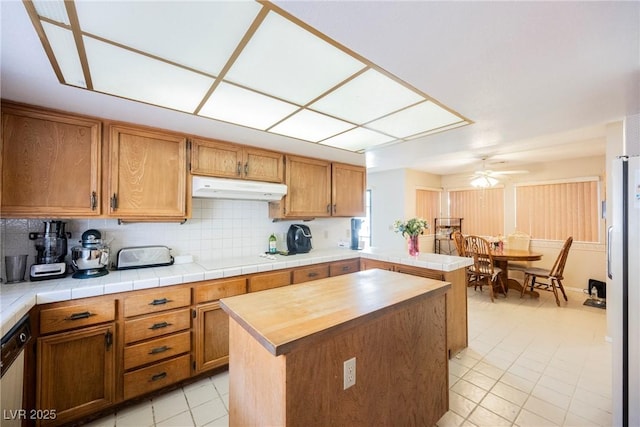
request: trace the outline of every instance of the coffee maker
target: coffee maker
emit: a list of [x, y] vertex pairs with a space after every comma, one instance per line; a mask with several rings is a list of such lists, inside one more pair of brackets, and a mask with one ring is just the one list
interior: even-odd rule
[[29, 239], [35, 241], [36, 255], [36, 263], [30, 267], [30, 280], [34, 281], [59, 278], [65, 277], [67, 270], [67, 266], [65, 262], [65, 258], [67, 254], [67, 240], [72, 234], [65, 231], [66, 223], [62, 221], [45, 221], [43, 232], [35, 232], [29, 233]]

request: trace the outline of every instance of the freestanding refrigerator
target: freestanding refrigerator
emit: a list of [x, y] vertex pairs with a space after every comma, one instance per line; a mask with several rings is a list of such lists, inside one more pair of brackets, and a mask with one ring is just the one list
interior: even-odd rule
[[612, 349], [612, 364], [613, 370], [612, 383], [613, 425], [633, 427], [640, 426], [640, 156], [624, 156], [614, 160], [612, 182], [613, 193], [610, 197], [613, 203], [610, 207], [611, 221], [608, 231], [608, 272], [610, 287], [607, 291], [607, 310], [611, 310], [609, 317], [613, 324], [611, 329]]

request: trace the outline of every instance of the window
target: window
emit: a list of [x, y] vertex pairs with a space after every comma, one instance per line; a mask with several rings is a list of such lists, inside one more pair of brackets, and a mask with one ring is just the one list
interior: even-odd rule
[[599, 242], [599, 222], [598, 209], [599, 205], [598, 184], [597, 178], [587, 178], [583, 180], [571, 182], [516, 185], [516, 229], [528, 233], [535, 239], [556, 240], [564, 240], [571, 235], [575, 241], [594, 242]]
[[367, 248], [371, 246], [372, 239], [371, 232], [371, 223], [372, 219], [371, 212], [371, 191], [369, 188], [366, 192], [366, 201], [365, 199], [366, 207], [366, 216], [360, 230], [359, 239], [365, 242], [363, 248]]
[[433, 227], [433, 223], [435, 218], [440, 216], [440, 210], [441, 190], [416, 189], [416, 217], [426, 219], [430, 226]]
[[463, 218], [464, 222], [463, 234], [468, 234], [484, 236], [496, 236], [504, 233], [504, 188], [500, 187], [492, 188], [460, 190], [449, 190], [449, 217]]

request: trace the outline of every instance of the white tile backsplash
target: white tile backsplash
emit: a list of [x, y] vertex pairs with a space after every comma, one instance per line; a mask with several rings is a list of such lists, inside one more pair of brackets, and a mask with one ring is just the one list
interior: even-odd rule
[[[153, 245], [165, 245], [171, 248], [172, 255], [192, 255], [195, 262], [206, 260], [218, 260], [231, 258], [256, 256], [268, 249], [268, 239], [271, 233], [275, 233], [278, 239], [278, 248], [282, 250], [286, 249], [286, 233], [290, 225], [300, 221], [287, 221], [273, 222], [268, 216], [268, 202], [255, 201], [201, 199], [193, 199], [192, 217], [185, 224], [169, 223], [138, 223], [118, 224], [117, 219], [67, 219], [67, 231], [71, 232], [72, 236], [68, 243], [69, 250], [78, 244], [83, 232], [89, 229], [97, 229], [102, 233], [103, 241], [108, 244], [111, 250], [111, 261], [115, 262], [117, 252], [123, 247]], [[28, 239], [28, 233], [41, 231], [43, 227], [42, 222], [48, 219], [0, 219], [0, 254], [5, 255], [29, 254], [29, 265], [35, 262], [35, 250], [33, 242]], [[337, 247], [339, 241], [349, 241], [350, 218], [324, 218], [305, 223], [311, 228], [314, 248], [321, 249]], [[1, 273], [4, 279], [5, 264], [2, 259]]]

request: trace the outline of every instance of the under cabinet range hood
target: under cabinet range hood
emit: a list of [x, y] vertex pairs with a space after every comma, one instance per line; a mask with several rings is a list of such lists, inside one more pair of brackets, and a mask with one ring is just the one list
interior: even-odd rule
[[192, 187], [192, 196], [196, 198], [212, 198], [225, 199], [246, 200], [279, 201], [287, 192], [287, 186], [283, 184], [221, 178], [193, 176]]

